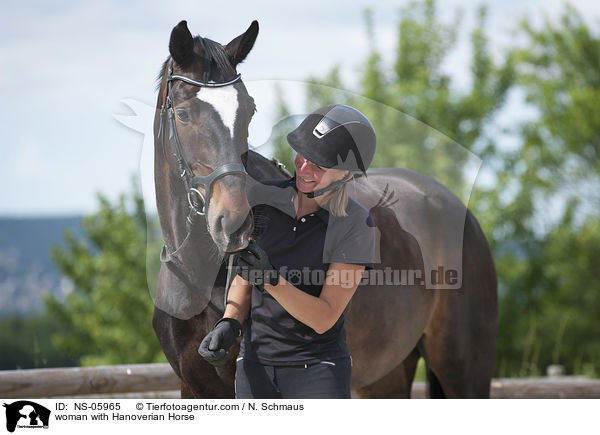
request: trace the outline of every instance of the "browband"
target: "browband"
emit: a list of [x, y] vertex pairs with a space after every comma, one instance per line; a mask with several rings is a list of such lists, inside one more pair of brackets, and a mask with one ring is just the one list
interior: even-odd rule
[[188, 77], [176, 74], [169, 74], [167, 81], [174, 81], [179, 80], [192, 85], [199, 87], [221, 87], [230, 85], [240, 80], [241, 78], [241, 74], [237, 74], [232, 80], [225, 82], [215, 83], [207, 82], [203, 82], [192, 79]]

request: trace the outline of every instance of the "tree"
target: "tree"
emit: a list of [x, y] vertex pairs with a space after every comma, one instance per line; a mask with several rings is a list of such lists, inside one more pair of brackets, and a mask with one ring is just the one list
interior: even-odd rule
[[600, 109], [600, 38], [591, 31], [574, 8], [567, 5], [556, 23], [547, 18], [538, 29], [525, 20], [520, 23], [520, 34], [526, 42], [516, 49], [519, 84], [528, 102], [539, 114], [533, 119], [522, 122], [515, 130], [521, 139], [521, 146], [513, 152], [496, 153], [501, 157], [503, 167], [491, 197], [490, 206], [499, 211], [495, 216], [495, 255], [499, 272], [503, 274], [501, 324], [506, 329], [500, 337], [500, 365], [503, 372], [524, 375], [543, 373], [543, 368], [552, 362], [566, 365], [567, 372], [600, 376], [600, 326], [597, 321], [597, 314], [600, 310], [600, 287], [598, 245], [600, 238], [599, 197], [600, 185], [600, 121], [597, 114]]
[[72, 366], [77, 364], [80, 354], [68, 354], [55, 348], [51, 343], [51, 336], [58, 334], [64, 334], [68, 332], [55, 318], [45, 312], [33, 312], [26, 314], [10, 314], [0, 318], [0, 346], [3, 350], [0, 354], [0, 370], [25, 369]]
[[276, 112], [275, 116], [276, 122], [275, 126], [272, 131], [272, 136], [270, 140], [274, 148], [274, 155], [283, 163], [287, 170], [293, 173], [294, 171], [294, 164], [293, 160], [294, 156], [294, 152], [287, 142], [286, 136], [288, 132], [295, 128], [297, 119], [291, 115], [283, 97], [281, 87], [276, 85], [275, 89], [276, 99]]
[[336, 102], [352, 105], [362, 111], [372, 122], [377, 132], [377, 151], [372, 167], [404, 167], [432, 176], [442, 182], [462, 199], [468, 201], [472, 186], [463, 168], [475, 157], [470, 152], [482, 152], [488, 140], [484, 136], [484, 129], [503, 106], [507, 92], [514, 80], [514, 58], [508, 53], [500, 63], [492, 60], [485, 32], [486, 9], [482, 7], [477, 11], [478, 24], [471, 34], [473, 56], [471, 64], [471, 88], [465, 91], [457, 89], [442, 64], [455, 45], [459, 19], [450, 24], [439, 21], [435, 0], [411, 2], [401, 10], [398, 28], [398, 41], [394, 65], [385, 65], [377, 49], [371, 13], [368, 9], [365, 16], [370, 51], [361, 69], [358, 93], [347, 92], [339, 76], [339, 66], [334, 67], [323, 79], [311, 77], [307, 95], [308, 106], [312, 108]]
[[[80, 362], [84, 365], [155, 362], [165, 360], [152, 328], [153, 300], [148, 288], [155, 288], [155, 283], [146, 279], [158, 275], [158, 255], [161, 244], [160, 233], [155, 219], [147, 221], [142, 198], [135, 190], [130, 196], [121, 195], [116, 204], [112, 204], [103, 196], [99, 194], [99, 211], [83, 220], [83, 224], [86, 240], [78, 240], [70, 233], [65, 233], [66, 249], [55, 248], [52, 253], [57, 266], [65, 276], [72, 280], [75, 288], [62, 304], [52, 297], [45, 301], [50, 313], [60, 320], [69, 332], [52, 337], [56, 346], [68, 353], [83, 355]], [[150, 258], [147, 276], [146, 255]]]

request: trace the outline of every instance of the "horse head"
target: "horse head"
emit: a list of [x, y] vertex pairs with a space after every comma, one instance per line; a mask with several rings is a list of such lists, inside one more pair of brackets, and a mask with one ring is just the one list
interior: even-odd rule
[[197, 36], [193, 38], [184, 20], [172, 30], [169, 45], [170, 56], [161, 69], [158, 103], [160, 111], [155, 122], [155, 137], [163, 150], [155, 153], [155, 174], [158, 181], [168, 179], [168, 189], [162, 191], [164, 197], [161, 202], [161, 188], [157, 185], [157, 199], [165, 241], [177, 242], [178, 236], [173, 223], [163, 221], [176, 219], [183, 222], [180, 215], [187, 214], [188, 232], [200, 214], [205, 220], [206, 228], [220, 253], [237, 251], [245, 246], [252, 228], [252, 222], [245, 190], [245, 169], [248, 153], [248, 127], [255, 110], [254, 101], [247, 91], [236, 70], [237, 65], [244, 60], [254, 45], [258, 32], [258, 24], [255, 20], [246, 31], [225, 45]]

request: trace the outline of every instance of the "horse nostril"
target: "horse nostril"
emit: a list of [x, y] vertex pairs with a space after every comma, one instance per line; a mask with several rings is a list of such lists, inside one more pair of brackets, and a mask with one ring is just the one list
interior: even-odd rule
[[232, 213], [227, 210], [222, 210], [215, 218], [213, 227], [215, 232], [225, 234], [229, 237], [233, 236], [235, 234], [245, 227], [244, 225], [248, 219], [248, 215], [241, 213]]
[[223, 230], [223, 223], [225, 219], [225, 213], [227, 212], [221, 212], [217, 217], [215, 221], [214, 228], [216, 232], [222, 232]]

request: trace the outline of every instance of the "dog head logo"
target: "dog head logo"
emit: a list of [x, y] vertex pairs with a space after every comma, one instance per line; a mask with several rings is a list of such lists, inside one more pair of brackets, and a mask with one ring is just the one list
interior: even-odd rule
[[22, 428], [48, 428], [50, 415], [51, 411], [48, 409], [34, 402], [24, 400], [2, 405], [6, 408], [6, 427], [9, 432], [14, 432], [17, 427]]

